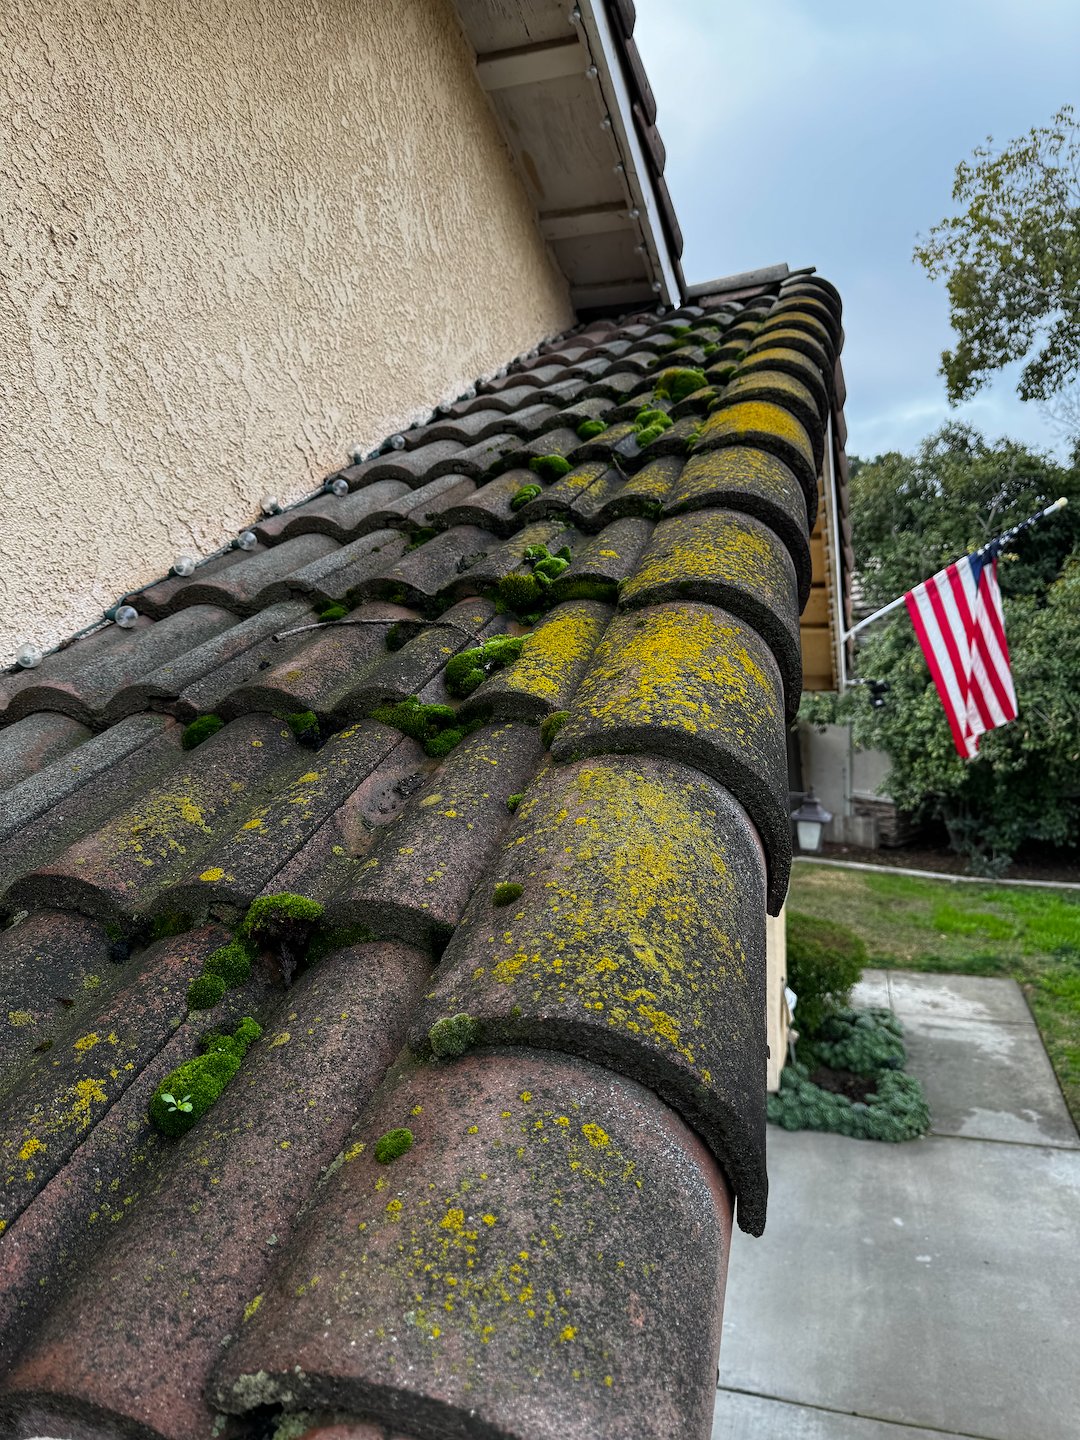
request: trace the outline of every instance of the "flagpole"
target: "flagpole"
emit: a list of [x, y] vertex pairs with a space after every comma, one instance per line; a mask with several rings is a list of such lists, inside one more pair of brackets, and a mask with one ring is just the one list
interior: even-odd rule
[[[989, 552], [998, 553], [1015, 539], [1021, 533], [1038, 522], [1064, 508], [1068, 502], [1067, 497], [1059, 497], [1058, 499], [1034, 515], [1022, 521], [972, 553], [978, 556], [984, 556]], [[895, 610], [906, 602], [906, 593], [866, 617], [844, 633], [843, 638], [845, 642], [867, 626]]]

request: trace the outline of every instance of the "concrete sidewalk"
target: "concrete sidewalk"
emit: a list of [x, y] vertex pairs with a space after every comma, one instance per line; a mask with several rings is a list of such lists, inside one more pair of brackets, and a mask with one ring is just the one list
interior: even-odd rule
[[737, 1234], [731, 1256], [713, 1440], [941, 1440], [942, 1435], [975, 1440], [1078, 1440], [1080, 1418], [1080, 1143], [1022, 994], [1013, 981], [868, 970], [855, 1003], [891, 1006], [904, 1022], [910, 1069], [923, 1082], [934, 1119], [933, 1133], [923, 1141], [894, 1146], [769, 1127], [769, 1226], [761, 1241]]

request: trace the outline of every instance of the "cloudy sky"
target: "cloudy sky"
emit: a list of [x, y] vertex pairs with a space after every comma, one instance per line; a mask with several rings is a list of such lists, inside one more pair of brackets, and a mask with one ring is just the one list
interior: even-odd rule
[[687, 243], [682, 263], [690, 283], [784, 260], [794, 268], [812, 264], [839, 287], [845, 303], [848, 450], [862, 456], [911, 447], [951, 416], [963, 417], [992, 438], [1005, 433], [1036, 447], [1058, 449], [1059, 436], [1038, 408], [1015, 398], [1015, 380], [1001, 379], [954, 412], [949, 409], [938, 369], [940, 352], [951, 343], [945, 291], [910, 260], [915, 239], [949, 211], [954, 167], [989, 135], [1001, 144], [1048, 120], [1064, 102], [1080, 104], [1080, 4], [1075, 0], [912, 0], [893, 5], [834, 0], [637, 0], [637, 38], [658, 102], [658, 123], [668, 150], [667, 176]]

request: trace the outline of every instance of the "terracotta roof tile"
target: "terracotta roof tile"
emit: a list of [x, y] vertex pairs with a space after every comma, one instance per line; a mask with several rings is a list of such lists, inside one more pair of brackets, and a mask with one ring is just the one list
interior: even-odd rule
[[[808, 536], [842, 330], [832, 287], [804, 276], [749, 285], [749, 302], [708, 296], [672, 315], [591, 321], [341, 474], [350, 484], [256, 523], [257, 541], [130, 597], [142, 617], [130, 632], [110, 625], [0, 683], [0, 912], [18, 921], [0, 933], [0, 1016], [8, 1015], [0, 1088], [6, 1201], [0, 1215], [0, 1425], [5, 1434], [203, 1440], [227, 1410], [236, 1440], [257, 1440], [274, 1410], [309, 1412], [309, 1434], [342, 1440], [464, 1435], [698, 1437], [708, 1428], [731, 1212], [753, 1233], [764, 1223], [764, 915], [783, 901], [790, 855], [785, 730], [799, 688], [797, 624], [810, 579]], [[148, 1109], [165, 1078], [249, 1015], [265, 1028], [208, 1115], [180, 1139], [158, 1133]], [[238, 936], [251, 971], [202, 1015], [186, 993], [220, 943]], [[246, 906], [284, 892], [324, 908], [243, 938]], [[372, 1154], [381, 1136], [408, 1128], [414, 1144], [389, 1164]], [[637, 415], [659, 408], [673, 423], [642, 448]], [[184, 725], [201, 717], [210, 737], [186, 751]]]
[[0, 792], [10, 789], [24, 778], [41, 770], [88, 738], [92, 732], [83, 724], [60, 713], [43, 711], [32, 713], [0, 730]]
[[226, 1089], [215, 1107], [213, 1127], [197, 1128], [173, 1146], [155, 1175], [147, 1178], [130, 1224], [108, 1236], [94, 1264], [85, 1267], [65, 1302], [22, 1356], [8, 1384], [35, 1393], [56, 1428], [85, 1410], [171, 1437], [210, 1433], [214, 1417], [200, 1392], [230, 1333], [237, 1334], [258, 1310], [264, 1287], [295, 1226], [298, 1211], [346, 1137], [352, 1115], [338, 1103], [343, 1092], [361, 1107], [401, 1044], [404, 1019], [424, 983], [428, 967], [420, 953], [384, 944], [338, 951], [300, 981], [270, 1017], [265, 1043], [252, 1056], [242, 1078]]
[[[704, 1435], [712, 1409], [719, 1328], [719, 1272], [727, 1206], [723, 1186], [695, 1137], [646, 1089], [599, 1066], [558, 1054], [518, 1051], [469, 1057], [441, 1067], [400, 1067], [385, 1084], [320, 1198], [317, 1210], [282, 1261], [258, 1309], [218, 1366], [212, 1392], [222, 1409], [242, 1413], [262, 1404], [320, 1405], [414, 1422], [426, 1434], [465, 1433], [458, 1416], [475, 1415], [480, 1434], [530, 1435], [542, 1440], [591, 1440], [598, 1435], [676, 1440]], [[384, 1167], [373, 1154], [380, 1135], [407, 1124], [415, 1139], [410, 1151]]]
[[301, 507], [262, 519], [251, 528], [262, 543], [268, 545], [306, 533], [322, 533], [344, 544], [370, 531], [382, 528], [381, 517], [393, 502], [413, 493], [410, 487], [402, 480], [384, 480], [350, 493], [343, 497], [330, 493]]
[[80, 644], [47, 657], [40, 667], [0, 678], [0, 701], [7, 702], [1, 716], [9, 722], [40, 710], [57, 711], [93, 726], [119, 691], [169, 660], [176, 658], [235, 623], [235, 616], [214, 605], [199, 605], [196, 609], [155, 622], [142, 617], [128, 630], [110, 624]]

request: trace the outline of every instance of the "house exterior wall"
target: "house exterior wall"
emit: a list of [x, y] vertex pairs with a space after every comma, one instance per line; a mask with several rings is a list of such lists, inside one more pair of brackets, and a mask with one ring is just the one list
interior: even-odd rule
[[17, 0], [0, 14], [5, 148], [0, 247], [6, 282], [0, 301], [0, 395], [4, 395], [5, 441], [0, 451], [5, 563], [0, 568], [0, 663], [26, 638], [46, 647], [95, 619], [120, 593], [163, 574], [179, 552], [209, 553], [255, 517], [263, 494], [296, 499], [346, 460], [348, 446], [369, 447], [572, 320], [567, 292], [540, 239], [532, 209], [511, 165], [448, 0], [197, 0], [94, 0]]
[[787, 908], [785, 904], [778, 916], [766, 916], [766, 953], [767, 1039], [768, 1049], [767, 1074], [767, 1089], [771, 1093], [779, 1089], [781, 1074], [787, 1059], [788, 1036], [790, 1021], [785, 994], [787, 975], [787, 953], [786, 940]]
[[834, 817], [823, 834], [827, 841], [877, 848], [881, 840], [881, 819], [893, 813], [887, 787], [890, 764], [888, 756], [881, 750], [863, 750], [854, 745], [850, 725], [813, 725], [803, 723], [798, 728], [801, 763], [802, 785], [813, 788], [817, 798]]

